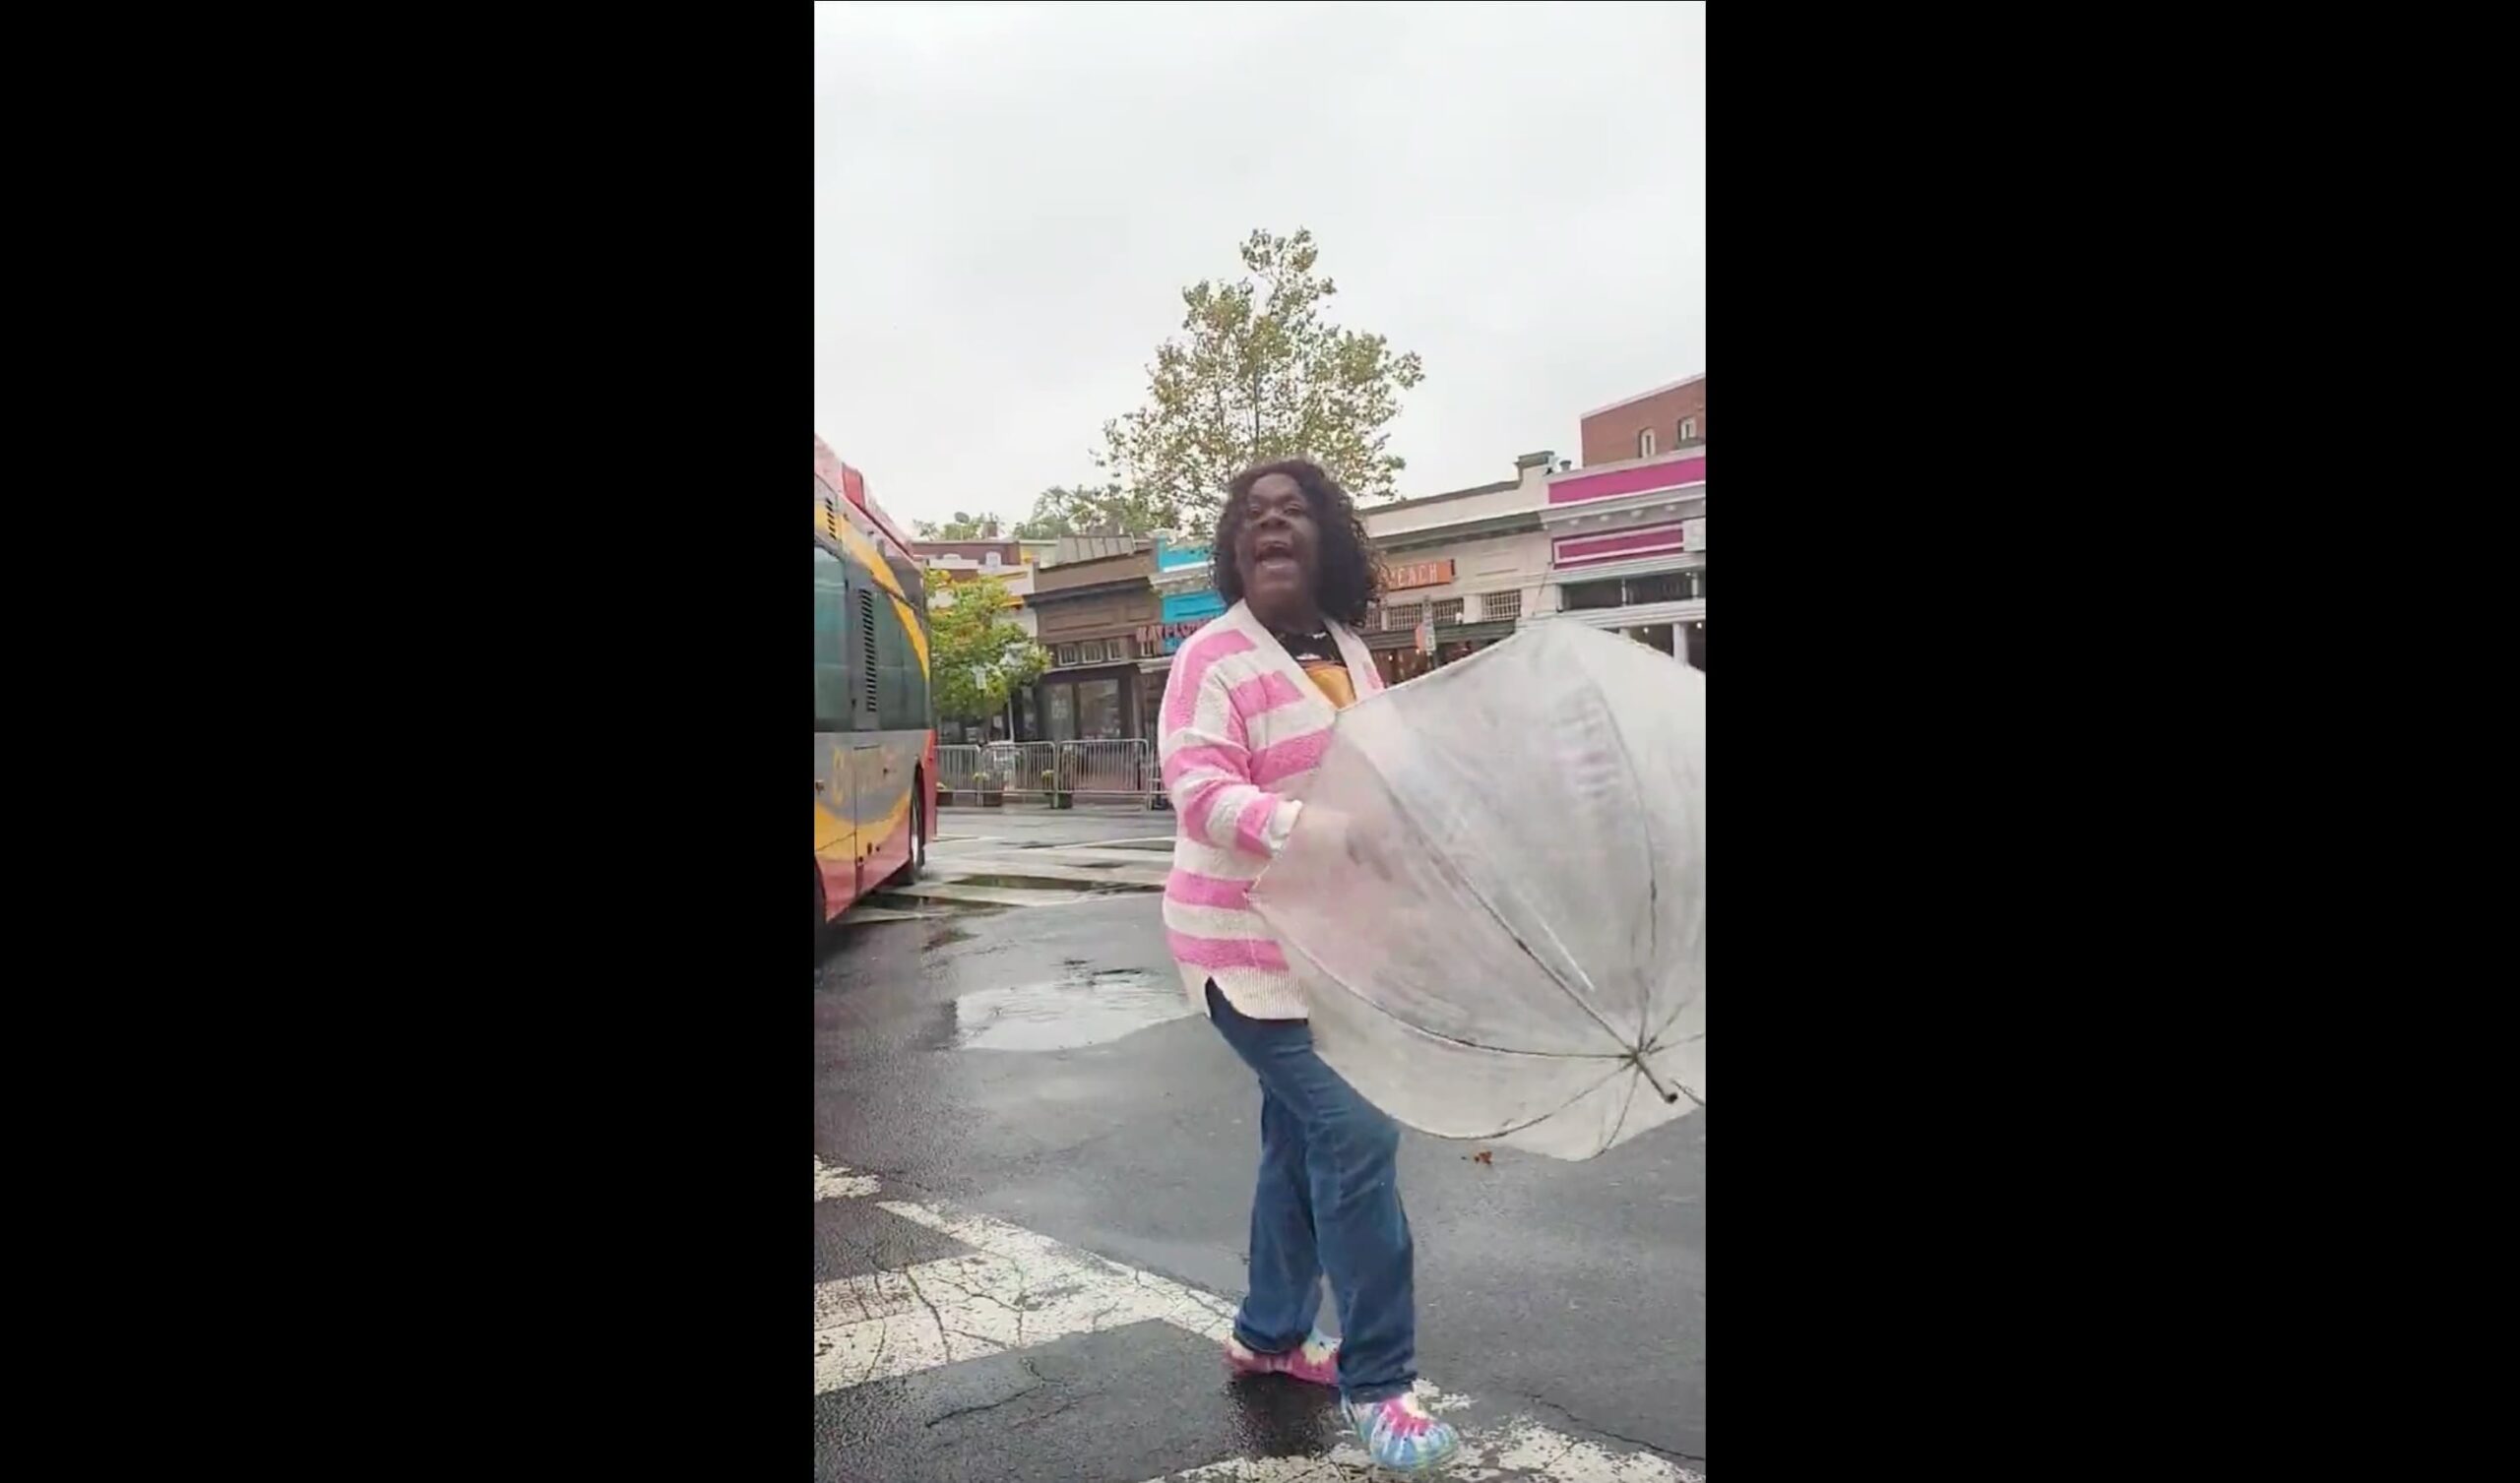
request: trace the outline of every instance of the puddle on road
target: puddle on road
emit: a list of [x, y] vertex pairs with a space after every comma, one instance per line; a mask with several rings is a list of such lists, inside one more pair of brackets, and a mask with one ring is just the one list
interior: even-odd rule
[[1111, 894], [1154, 892], [1163, 890], [1161, 886], [1112, 881], [1080, 881], [1020, 875], [986, 874], [958, 874], [948, 877], [940, 873], [939, 880], [955, 886], [971, 886], [1011, 890], [1033, 890], [1073, 893]]
[[879, 925], [910, 921], [941, 922], [960, 917], [998, 914], [1010, 908], [998, 903], [934, 900], [920, 896], [884, 893], [872, 897], [865, 906], [854, 909], [843, 920], [851, 926]]
[[1072, 964], [1068, 973], [1052, 981], [974, 992], [955, 1000], [955, 1045], [959, 1048], [1006, 1051], [1052, 1051], [1104, 1043], [1149, 1026], [1192, 1014], [1177, 975], [1124, 969], [1089, 971]]

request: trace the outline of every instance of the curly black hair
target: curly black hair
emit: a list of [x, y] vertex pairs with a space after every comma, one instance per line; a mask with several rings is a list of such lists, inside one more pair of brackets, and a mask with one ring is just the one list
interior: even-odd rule
[[1348, 492], [1316, 464], [1299, 459], [1259, 463], [1230, 480], [1211, 540], [1214, 589], [1229, 604], [1243, 599], [1242, 580], [1234, 559], [1234, 543], [1247, 514], [1246, 496], [1259, 479], [1280, 473], [1293, 480], [1305, 495], [1316, 525], [1315, 602], [1323, 614], [1353, 628], [1361, 626], [1369, 607], [1381, 595], [1383, 575], [1367, 533]]

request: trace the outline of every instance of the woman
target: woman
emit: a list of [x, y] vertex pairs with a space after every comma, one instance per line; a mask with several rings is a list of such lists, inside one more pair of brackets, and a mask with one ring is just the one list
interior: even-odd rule
[[[1189, 992], [1262, 1084], [1261, 1157], [1250, 1226], [1250, 1285], [1226, 1352], [1235, 1372], [1284, 1375], [1340, 1389], [1343, 1414], [1378, 1466], [1409, 1472], [1439, 1463], [1459, 1447], [1454, 1427], [1429, 1415], [1415, 1397], [1413, 1244], [1396, 1183], [1397, 1127], [1323, 1063], [1313, 1049], [1302, 991], [1280, 946], [1246, 901], [1250, 885], [1286, 842], [1303, 807], [1294, 797], [1323, 755], [1336, 711], [1383, 688], [1369, 651], [1354, 632], [1380, 581], [1349, 495], [1314, 463], [1289, 461], [1256, 466], [1231, 480], [1212, 543], [1215, 587], [1232, 605], [1178, 649], [1162, 716], [1164, 778], [1180, 826], [1164, 907], [1168, 941]], [[1337, 1298], [1344, 1341], [1323, 1338], [1313, 1327], [1325, 1273]]]

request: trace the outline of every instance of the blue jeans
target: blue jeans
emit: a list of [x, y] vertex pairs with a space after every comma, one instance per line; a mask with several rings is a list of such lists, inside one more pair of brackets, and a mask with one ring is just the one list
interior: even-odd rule
[[1326, 1273], [1340, 1308], [1340, 1390], [1351, 1401], [1375, 1401], [1409, 1390], [1415, 1380], [1414, 1245], [1396, 1181], [1397, 1125], [1358, 1094], [1315, 1054], [1308, 1021], [1250, 1020], [1234, 1010], [1212, 981], [1205, 988], [1210, 1019], [1229, 1045], [1256, 1074], [1262, 1086], [1261, 1155], [1250, 1225], [1249, 1291], [1236, 1318], [1235, 1337], [1256, 1352], [1285, 1352], [1308, 1337], [1319, 1312], [1321, 1278]]

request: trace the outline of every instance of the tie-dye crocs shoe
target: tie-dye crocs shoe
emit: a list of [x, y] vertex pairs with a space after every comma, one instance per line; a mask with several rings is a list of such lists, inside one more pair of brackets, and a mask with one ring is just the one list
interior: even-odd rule
[[1385, 1399], [1361, 1403], [1343, 1399], [1341, 1411], [1376, 1466], [1411, 1474], [1439, 1464], [1459, 1450], [1459, 1435], [1452, 1425], [1428, 1414], [1414, 1393], [1405, 1393]]
[[1279, 1354], [1251, 1350], [1229, 1335], [1227, 1342], [1227, 1361], [1235, 1374], [1250, 1375], [1282, 1374], [1307, 1383], [1324, 1386], [1336, 1386], [1338, 1341], [1315, 1332], [1295, 1348]]

